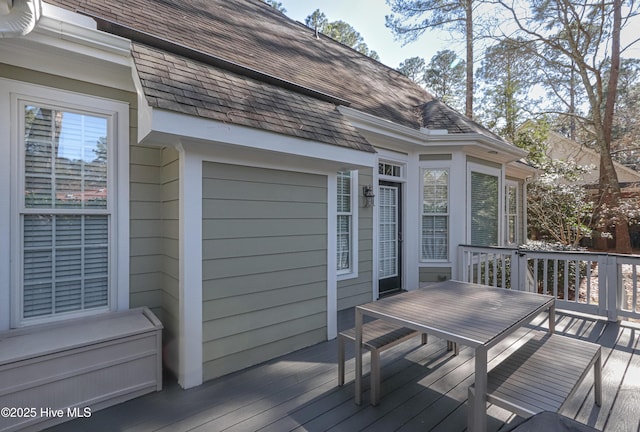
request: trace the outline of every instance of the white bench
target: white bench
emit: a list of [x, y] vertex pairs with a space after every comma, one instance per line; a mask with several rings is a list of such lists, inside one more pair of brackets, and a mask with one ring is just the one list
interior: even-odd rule
[[[555, 334], [544, 333], [535, 336], [489, 372], [487, 386], [487, 401], [524, 417], [529, 417], [544, 411], [558, 412], [574, 393], [591, 368], [594, 368], [595, 403], [600, 407], [602, 398], [601, 347], [596, 344]], [[473, 406], [474, 385], [469, 387], [469, 406]]]
[[[418, 335], [421, 333], [410, 328], [402, 327], [386, 321], [377, 319], [363, 324], [363, 346], [371, 352], [371, 371], [370, 375], [371, 385], [371, 404], [376, 406], [379, 402], [380, 396], [380, 354], [381, 352]], [[355, 328], [338, 333], [338, 382], [339, 386], [344, 386], [345, 368], [345, 340], [347, 339], [355, 342]], [[427, 334], [422, 333], [422, 341], [423, 345], [427, 343]]]
[[[36, 411], [24, 416], [0, 418], [0, 432], [23, 430], [41, 430], [80, 415], [86, 415], [88, 408], [93, 412], [151, 392], [162, 390], [162, 324], [148, 308], [141, 308], [108, 313], [49, 324], [38, 325], [0, 332], [0, 407], [32, 408]], [[41, 415], [41, 409], [61, 410], [65, 415]]]

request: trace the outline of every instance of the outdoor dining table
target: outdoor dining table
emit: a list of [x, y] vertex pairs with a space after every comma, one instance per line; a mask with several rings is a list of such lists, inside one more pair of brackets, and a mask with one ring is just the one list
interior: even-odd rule
[[[486, 403], [488, 350], [522, 326], [527, 324], [541, 312], [548, 310], [549, 332], [554, 333], [555, 315], [555, 297], [510, 289], [496, 288], [477, 284], [455, 281], [446, 281], [430, 284], [424, 284], [418, 289], [388, 297], [356, 307], [355, 317], [356, 331], [356, 347], [362, 347], [362, 323], [365, 315], [392, 322], [472, 348], [475, 356], [475, 391], [474, 406], [469, 407], [469, 417], [468, 431], [485, 432], [487, 425]], [[356, 354], [355, 402], [359, 405], [362, 400], [362, 348]]]

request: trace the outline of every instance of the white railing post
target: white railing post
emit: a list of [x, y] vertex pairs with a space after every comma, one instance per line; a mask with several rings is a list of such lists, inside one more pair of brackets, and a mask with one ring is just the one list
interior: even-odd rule
[[466, 256], [467, 258], [467, 253], [464, 246], [458, 246], [458, 266], [457, 273], [458, 271], [457, 279], [464, 282], [468, 282], [468, 276], [467, 263]]
[[519, 290], [524, 291], [530, 291], [527, 280], [528, 266], [528, 259], [526, 253], [521, 251], [516, 251], [516, 257], [518, 273], [517, 277], [518, 277], [517, 285]]
[[619, 290], [622, 284], [619, 275], [619, 271], [616, 256], [606, 255], [605, 260], [606, 258], [606, 278], [599, 277], [599, 286], [601, 298], [603, 293], [602, 289], [605, 284], [606, 306], [608, 320], [614, 322], [618, 320], [618, 312], [620, 296], [619, 295]]

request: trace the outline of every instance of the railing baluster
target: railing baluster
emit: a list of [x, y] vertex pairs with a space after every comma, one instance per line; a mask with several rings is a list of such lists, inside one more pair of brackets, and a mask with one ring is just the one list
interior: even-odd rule
[[633, 302], [631, 310], [634, 313], [638, 312], [637, 311], [637, 281], [636, 276], [637, 274], [636, 265], [631, 265], [632, 269], [632, 290], [633, 288], [632, 296], [632, 300]]
[[538, 258], [534, 258], [533, 261], [534, 265], [533, 266], [534, 272], [533, 270], [534, 282], [535, 292], [538, 292], [539, 288], [538, 287]]
[[554, 268], [553, 287], [553, 292], [556, 293], [558, 292], [558, 268], [559, 264], [558, 259], [554, 259]]
[[[563, 288], [563, 292], [568, 293], [569, 276], [570, 268], [570, 263], [569, 259], [565, 259], [564, 262], [564, 275]], [[558, 292], [554, 293], [557, 299], [558, 295]], [[564, 299], [567, 300], [567, 298], [566, 294]]]
[[587, 261], [586, 276], [586, 297], [585, 302], [587, 305], [591, 304], [591, 270], [593, 261], [589, 260]]
[[544, 259], [543, 262], [543, 293], [547, 293], [549, 288], [548, 285], [548, 259]]

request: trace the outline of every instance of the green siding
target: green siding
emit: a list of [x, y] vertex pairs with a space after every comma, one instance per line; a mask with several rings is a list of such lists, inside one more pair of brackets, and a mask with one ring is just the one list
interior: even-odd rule
[[373, 230], [373, 211], [374, 207], [365, 208], [360, 197], [363, 186], [373, 184], [372, 170], [360, 170], [358, 176], [358, 186], [356, 190], [359, 196], [358, 221], [358, 277], [339, 281], [337, 290], [338, 300], [338, 310], [350, 308], [373, 300], [372, 296]]
[[[130, 154], [130, 209], [131, 223], [130, 227], [131, 245], [130, 279], [131, 295], [131, 306], [150, 306], [164, 324], [163, 342], [165, 346], [172, 343], [177, 336], [179, 327], [179, 253], [178, 200], [179, 196], [178, 181], [178, 154], [174, 149], [154, 147], [132, 146]], [[177, 366], [174, 352], [169, 354], [168, 366], [175, 370]]]
[[451, 267], [419, 267], [419, 282], [437, 282], [451, 279]]
[[326, 339], [326, 296], [327, 192], [325, 176], [206, 162], [203, 166], [203, 376], [205, 380], [226, 374]]

